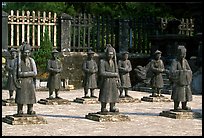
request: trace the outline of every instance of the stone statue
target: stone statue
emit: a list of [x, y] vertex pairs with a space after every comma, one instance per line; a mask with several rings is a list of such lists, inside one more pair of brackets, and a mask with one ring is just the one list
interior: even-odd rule
[[54, 90], [55, 92], [55, 97], [60, 99], [58, 91], [60, 90], [61, 86], [61, 77], [60, 73], [62, 72], [62, 64], [61, 62], [57, 57], [58, 52], [55, 48], [52, 52], [52, 56], [51, 59], [48, 60], [47, 66], [47, 70], [49, 73], [48, 79], [47, 82], [47, 88], [49, 88], [49, 99], [53, 99], [54, 98], [53, 93]]
[[27, 114], [35, 114], [35, 112], [33, 109], [33, 104], [36, 103], [36, 99], [35, 88], [33, 78], [36, 77], [37, 73], [37, 70], [36, 65], [34, 59], [30, 57], [31, 53], [31, 47], [28, 43], [24, 42], [20, 48], [19, 54], [17, 60], [15, 60], [14, 67], [13, 75], [14, 77], [14, 81], [17, 88], [16, 93], [15, 101], [17, 104], [17, 114], [19, 115], [23, 114], [23, 105], [26, 104], [27, 104]]
[[17, 50], [13, 48], [10, 50], [11, 56], [11, 58], [7, 60], [6, 64], [6, 68], [8, 71], [8, 77], [7, 88], [9, 91], [9, 99], [14, 99], [13, 93], [14, 93], [15, 90], [16, 92], [16, 87], [14, 81], [13, 75], [14, 63], [17, 57]]
[[158, 50], [156, 50], [154, 54], [154, 59], [150, 61], [150, 63], [149, 70], [153, 73], [148, 73], [153, 75], [151, 75], [150, 85], [152, 88], [152, 97], [158, 97], [156, 96], [160, 97], [161, 95], [161, 91], [163, 87], [164, 83], [163, 80], [162, 73], [166, 72], [165, 71], [164, 65], [162, 60], [160, 59], [161, 57], [162, 52]]
[[84, 98], [88, 98], [89, 97], [88, 94], [88, 90], [90, 90], [90, 97], [97, 98], [94, 94], [94, 91], [97, 87], [97, 78], [98, 66], [96, 62], [95, 62], [93, 58], [94, 56], [94, 52], [90, 50], [87, 53], [88, 56], [86, 60], [83, 62], [82, 69], [84, 73], [83, 85], [84, 89]]
[[[120, 90], [120, 96], [118, 97], [131, 97], [128, 94], [128, 89], [132, 87], [131, 86], [130, 76], [129, 72], [132, 71], [132, 66], [130, 60], [129, 61], [128, 56], [129, 52], [125, 51], [123, 52], [122, 53], [122, 59], [118, 61], [118, 66], [120, 78], [121, 83]], [[125, 91], [125, 96], [123, 95], [123, 91]]]
[[107, 47], [105, 51], [105, 59], [101, 59], [100, 61], [99, 70], [101, 78], [99, 83], [100, 83], [99, 101], [101, 102], [101, 112], [108, 112], [108, 110], [106, 108], [107, 103], [111, 104], [110, 105], [110, 112], [119, 112], [119, 110], [120, 109], [116, 108], [115, 103], [118, 102], [119, 99], [118, 86], [119, 75], [118, 70], [116, 59], [116, 53], [114, 48], [109, 44], [107, 44]]
[[190, 101], [192, 101], [192, 92], [190, 86], [192, 79], [192, 72], [187, 60], [185, 59], [186, 55], [186, 49], [184, 46], [180, 45], [179, 44], [177, 51], [177, 58], [172, 61], [170, 73], [171, 77], [171, 79], [173, 82], [173, 88], [171, 98], [173, 99], [174, 103], [174, 110], [178, 110], [182, 108], [179, 108], [179, 103], [181, 102], [183, 111], [184, 110], [190, 110], [190, 107], [187, 106], [187, 102]]

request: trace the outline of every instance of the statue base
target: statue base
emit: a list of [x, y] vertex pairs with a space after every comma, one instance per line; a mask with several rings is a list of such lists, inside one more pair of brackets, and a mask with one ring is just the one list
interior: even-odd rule
[[66, 104], [70, 104], [72, 103], [68, 100], [60, 98], [47, 98], [45, 99], [40, 99], [38, 102], [38, 103], [48, 105], [57, 105]]
[[2, 105], [5, 106], [17, 106], [16, 102], [15, 104], [15, 99], [2, 99]]
[[162, 95], [163, 96], [157, 96], [153, 97], [150, 95], [149, 97], [145, 96], [142, 98], [141, 99], [142, 101], [153, 102], [172, 102], [173, 100], [166, 97]]
[[118, 103], [139, 103], [142, 101], [140, 99], [131, 97], [131, 96], [127, 97], [119, 97], [119, 99]]
[[103, 122], [115, 122], [126, 121], [130, 121], [130, 118], [126, 115], [120, 114], [117, 112], [99, 112], [95, 113], [89, 113], [89, 114], [84, 117], [86, 118], [94, 121]]
[[83, 98], [78, 98], [74, 99], [74, 102], [85, 104], [95, 104], [100, 103], [98, 100], [98, 98], [88, 97], [81, 97]]
[[2, 122], [3, 122], [13, 125], [22, 125], [37, 124], [47, 124], [47, 122], [43, 117], [35, 115], [24, 114], [20, 115], [15, 114], [13, 115], [6, 115], [3, 119], [2, 117]]
[[202, 114], [198, 112], [194, 112], [191, 110], [176, 110], [176, 111], [172, 109], [172, 110], [167, 111], [163, 111], [158, 115], [162, 116], [176, 119], [191, 119], [198, 118], [202, 118]]

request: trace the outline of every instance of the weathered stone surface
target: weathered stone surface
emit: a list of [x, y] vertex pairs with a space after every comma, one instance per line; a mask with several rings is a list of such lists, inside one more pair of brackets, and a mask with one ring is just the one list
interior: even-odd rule
[[16, 106], [18, 104], [15, 103], [15, 99], [2, 99], [2, 106]]
[[71, 102], [70, 101], [66, 99], [55, 98], [51, 99], [47, 98], [45, 99], [40, 99], [38, 102], [38, 103], [48, 105], [56, 105], [67, 104], [71, 104]]
[[117, 103], [140, 103], [142, 101], [140, 99], [131, 97], [123, 97], [125, 98], [121, 97], [123, 98], [119, 98], [119, 102]]
[[87, 98], [81, 97], [83, 98], [78, 98], [74, 99], [74, 102], [85, 104], [95, 104], [100, 103], [98, 100], [98, 98], [93, 98], [91, 97]]
[[153, 102], [172, 102], [172, 99], [170, 99], [164, 96], [157, 97], [153, 97], [149, 96], [150, 97], [144, 96], [145, 97], [141, 98], [142, 101]]
[[126, 115], [121, 114], [117, 112], [116, 113], [112, 112], [107, 112], [105, 113], [99, 112], [95, 113], [90, 113], [84, 117], [86, 118], [94, 121], [105, 122], [113, 122], [126, 121], [130, 121], [130, 118]]
[[202, 114], [198, 112], [194, 112], [190, 110], [190, 111], [181, 110], [179, 111], [170, 110], [168, 111], [163, 111], [158, 115], [162, 116], [176, 119], [191, 119], [198, 118], [202, 118]]
[[27, 114], [19, 115], [13, 114], [15, 115], [6, 115], [6, 116], [2, 118], [2, 122], [3, 122], [13, 125], [22, 125], [37, 124], [47, 124], [47, 122], [43, 117], [35, 115], [29, 115]]

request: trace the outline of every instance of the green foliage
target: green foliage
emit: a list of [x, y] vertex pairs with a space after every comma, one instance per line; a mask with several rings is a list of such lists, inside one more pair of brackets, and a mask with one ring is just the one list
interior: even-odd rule
[[41, 39], [41, 43], [40, 48], [36, 51], [34, 51], [33, 56], [34, 59], [36, 63], [38, 70], [39, 74], [40, 73], [46, 72], [46, 68], [48, 60], [49, 59], [51, 58], [51, 54], [52, 48], [53, 47], [49, 37], [48, 30], [46, 27], [44, 34], [44, 37], [40, 37], [43, 39]]

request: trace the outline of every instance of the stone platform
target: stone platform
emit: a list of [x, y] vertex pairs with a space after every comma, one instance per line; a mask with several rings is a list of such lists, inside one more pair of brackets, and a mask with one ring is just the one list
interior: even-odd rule
[[142, 101], [153, 102], [171, 102], [174, 100], [167, 98], [169, 97], [161, 96], [153, 97], [150, 95], [149, 97], [147, 96], [142, 97], [141, 99]]
[[77, 98], [73, 100], [73, 101], [77, 103], [88, 104], [96, 104], [100, 103], [98, 100], [98, 98], [88, 97], [80, 97], [82, 98]]
[[127, 115], [119, 114], [121, 113], [107, 112], [105, 113], [99, 112], [95, 113], [90, 113], [84, 117], [86, 118], [94, 121], [103, 122], [115, 122], [126, 121], [130, 121], [130, 119]]
[[37, 124], [47, 124], [47, 122], [43, 117], [35, 115], [31, 115], [27, 114], [19, 115], [16, 114], [12, 115], [6, 115], [6, 116], [2, 118], [2, 122], [3, 122], [13, 125], [22, 125]]
[[17, 106], [16, 102], [15, 104], [15, 99], [2, 99], [2, 106]]
[[172, 109], [168, 111], [163, 111], [158, 115], [162, 116], [176, 119], [191, 119], [198, 118], [202, 118], [202, 114], [198, 112], [194, 112], [191, 110], [181, 110], [175, 111]]
[[139, 103], [142, 101], [140, 99], [136, 98], [134, 98], [130, 96], [131, 97], [119, 97], [119, 99], [118, 103]]
[[60, 98], [53, 98], [49, 99], [51, 98], [48, 98], [44, 99], [40, 99], [38, 102], [38, 103], [48, 105], [58, 105], [67, 104], [71, 104], [71, 102], [69, 100]]

